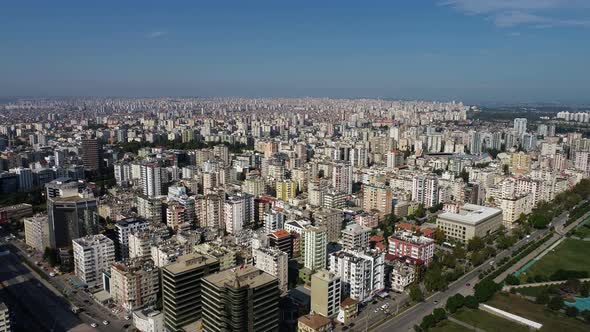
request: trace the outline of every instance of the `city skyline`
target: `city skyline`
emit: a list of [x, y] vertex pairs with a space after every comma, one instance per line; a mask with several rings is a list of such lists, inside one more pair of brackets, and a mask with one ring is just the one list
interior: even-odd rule
[[590, 28], [590, 4], [583, 1], [551, 0], [541, 1], [519, 0], [513, 1], [443, 0], [416, 3], [375, 1], [369, 4], [350, 1], [288, 4], [266, 1], [251, 3], [229, 2], [209, 4], [180, 1], [169, 4], [129, 2], [122, 4], [108, 1], [84, 6], [73, 2], [12, 4], [3, 4], [0, 37], [4, 50], [0, 58], [0, 96], [209, 96], [300, 97], [305, 96], [390, 98], [397, 99], [460, 100], [470, 103], [505, 102], [588, 103], [588, 76], [590, 48], [586, 42]]

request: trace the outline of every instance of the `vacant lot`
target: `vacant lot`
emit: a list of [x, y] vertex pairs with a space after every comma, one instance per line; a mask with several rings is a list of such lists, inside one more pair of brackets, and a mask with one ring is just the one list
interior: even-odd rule
[[448, 320], [443, 320], [445, 321], [440, 322], [436, 327], [428, 329], [429, 332], [469, 332], [472, 331], [460, 325], [455, 323]]
[[528, 328], [524, 326], [491, 314], [481, 310], [476, 310], [464, 308], [452, 316], [455, 318], [473, 326], [488, 331], [504, 331], [523, 332], [527, 332]]
[[526, 276], [544, 275], [548, 277], [559, 269], [566, 270], [587, 271], [590, 275], [590, 255], [588, 254], [590, 251], [590, 241], [580, 240], [570, 238], [565, 240], [552, 251], [543, 257], [529, 268], [526, 272]]
[[485, 304], [498, 308], [534, 321], [543, 324], [540, 332], [566, 331], [571, 332], [586, 332], [590, 330], [590, 325], [583, 322], [577, 319], [568, 317], [563, 314], [552, 311], [543, 306], [531, 302], [518, 296], [514, 295], [498, 293], [489, 301]]

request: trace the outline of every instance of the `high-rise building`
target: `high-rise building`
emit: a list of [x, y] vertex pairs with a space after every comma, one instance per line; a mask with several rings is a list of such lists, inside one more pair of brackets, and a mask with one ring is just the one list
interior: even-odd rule
[[202, 309], [202, 279], [206, 276], [219, 271], [219, 262], [216, 258], [209, 256], [194, 253], [178, 257], [176, 262], [163, 267], [162, 272], [162, 289], [164, 318], [166, 328], [170, 331], [184, 331], [183, 327], [201, 319]]
[[23, 191], [28, 191], [32, 189], [33, 187], [33, 174], [32, 169], [28, 168], [19, 167], [17, 168], [10, 169], [10, 172], [17, 174], [18, 178], [18, 190], [22, 192]]
[[75, 196], [50, 198], [47, 200], [49, 232], [49, 245], [53, 248], [59, 248], [70, 247], [72, 239], [83, 237], [87, 235], [92, 235], [98, 232], [97, 200], [92, 197], [85, 197], [81, 195]]
[[115, 237], [116, 256], [117, 260], [123, 260], [129, 258], [129, 235], [143, 230], [147, 229], [149, 225], [145, 220], [131, 217], [117, 221], [115, 224], [115, 228], [116, 238]]
[[431, 207], [438, 204], [439, 192], [438, 183], [438, 179], [434, 176], [417, 176], [413, 178], [412, 193], [412, 200], [419, 203], [424, 205], [426, 207]]
[[277, 278], [252, 266], [247, 265], [205, 276], [202, 280], [202, 300], [203, 329], [208, 332], [232, 332], [243, 331], [247, 332], [264, 331], [278, 331], [278, 311], [279, 291]]
[[364, 210], [368, 212], [375, 211], [382, 216], [392, 213], [392, 192], [391, 188], [383, 186], [363, 185], [363, 197], [362, 206]]
[[282, 294], [286, 293], [288, 289], [288, 265], [289, 257], [286, 253], [276, 248], [259, 248], [253, 250], [253, 258], [255, 267], [276, 277], [278, 281], [278, 286]]
[[277, 181], [275, 186], [276, 192], [276, 198], [280, 199], [284, 201], [287, 201], [296, 197], [296, 189], [297, 185], [294, 181], [290, 180], [283, 180], [281, 181]]
[[514, 124], [513, 128], [516, 132], [519, 137], [526, 133], [527, 129], [527, 119], [525, 118], [515, 118], [514, 120]]
[[434, 240], [425, 236], [419, 236], [407, 231], [397, 232], [390, 237], [389, 238], [389, 248], [388, 252], [395, 257], [400, 258], [410, 258], [414, 260], [418, 260], [425, 265], [429, 265], [432, 261], [434, 254], [435, 244]]
[[327, 238], [327, 232], [325, 227], [312, 226], [303, 230], [303, 233], [301, 237], [304, 259], [304, 267], [312, 271], [315, 271], [326, 268]]
[[82, 139], [82, 156], [84, 168], [88, 171], [100, 173], [101, 169], [102, 159], [102, 146], [100, 140], [96, 139]]
[[115, 259], [115, 249], [113, 241], [102, 234], [99, 234], [72, 240], [74, 260], [74, 270], [76, 275], [80, 280], [91, 288], [102, 285], [102, 276], [103, 272], [108, 272]]
[[293, 246], [292, 235], [288, 232], [284, 230], [277, 230], [267, 235], [269, 239], [269, 244], [271, 247], [275, 247], [284, 252], [287, 253], [289, 258], [293, 258]]
[[367, 227], [362, 226], [356, 223], [352, 223], [348, 225], [342, 231], [342, 246], [344, 249], [355, 250], [364, 250], [368, 248], [369, 244], [369, 240], [371, 229]]
[[139, 259], [135, 259], [114, 263], [111, 267], [110, 289], [113, 301], [127, 310], [136, 310], [151, 305], [155, 305], [159, 292], [159, 269], [155, 267], [151, 260]]
[[482, 141], [481, 134], [476, 130], [471, 130], [470, 133], [469, 141], [470, 145], [470, 149], [469, 149], [471, 154], [481, 154], [482, 152]]
[[46, 247], [49, 247], [49, 227], [48, 220], [47, 216], [35, 216], [31, 217], [25, 218], [23, 220], [25, 235], [25, 241], [27, 245], [33, 248], [40, 252], [44, 251]]
[[0, 332], [8, 332], [12, 331], [11, 325], [10, 312], [7, 307], [5, 303], [1, 302], [0, 303]]
[[355, 251], [344, 250], [329, 254], [329, 271], [341, 277], [342, 285], [342, 293], [347, 295], [351, 298], [360, 302], [364, 302], [369, 300], [375, 295], [385, 288], [384, 253], [378, 250], [363, 251]]
[[326, 230], [327, 234], [327, 241], [334, 243], [338, 241], [342, 227], [342, 225], [344, 218], [342, 211], [335, 209], [326, 209], [322, 208], [313, 213], [314, 223], [317, 226], [324, 226]]
[[350, 163], [346, 162], [338, 162], [334, 164], [332, 172], [332, 187], [336, 190], [348, 194], [352, 194], [352, 167]]
[[151, 198], [163, 195], [163, 183], [162, 179], [165, 173], [159, 165], [155, 164], [146, 164], [141, 166], [141, 183], [143, 194]]
[[241, 193], [228, 197], [224, 204], [224, 218], [226, 231], [231, 234], [235, 234], [241, 231], [243, 227], [252, 223], [254, 216], [254, 201], [253, 196], [245, 193]]
[[50, 182], [45, 184], [47, 198], [65, 197], [74, 196], [78, 195], [80, 188], [80, 183], [71, 179], [67, 177], [61, 177], [63, 178], [58, 178]]
[[341, 301], [341, 277], [324, 269], [322, 269], [315, 273], [311, 276], [311, 312], [316, 313], [328, 318], [333, 318], [338, 314]]

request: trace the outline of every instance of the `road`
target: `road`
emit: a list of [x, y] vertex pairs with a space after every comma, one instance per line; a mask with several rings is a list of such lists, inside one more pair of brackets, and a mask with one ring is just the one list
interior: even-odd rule
[[[72, 313], [66, 301], [56, 295], [38, 280], [34, 276], [12, 252], [8, 252], [8, 247], [3, 245], [0, 249], [5, 254], [0, 257], [0, 279], [2, 287], [0, 297], [7, 305], [14, 316], [14, 331], [67, 331], [74, 328], [84, 330], [84, 325], [81, 319]], [[89, 330], [91, 326], [86, 326]]]
[[[110, 311], [97, 303], [93, 300], [90, 294], [81, 289], [77, 289], [70, 281], [71, 274], [67, 274], [57, 277], [50, 277], [47, 271], [51, 269], [47, 266], [42, 264], [41, 268], [44, 268], [45, 278], [39, 277], [35, 271], [31, 274], [46, 285], [46, 287], [52, 289], [61, 296], [63, 296], [63, 301], [69, 312], [72, 303], [83, 310], [77, 315], [80, 320], [87, 324], [90, 330], [109, 331], [125, 331], [129, 328], [132, 328], [132, 322], [122, 319], [113, 315]], [[27, 260], [32, 266], [36, 262], [41, 262], [41, 253], [33, 252], [30, 258], [25, 244], [21, 241], [17, 239], [7, 244], [10, 249], [19, 256], [20, 260]], [[96, 329], [89, 326], [93, 323], [97, 324]], [[109, 325], [103, 325], [102, 321], [108, 321]]]
[[370, 328], [371, 331], [413, 331], [414, 325], [419, 324], [423, 317], [431, 313], [437, 307], [443, 307], [449, 297], [455, 294], [460, 293], [464, 295], [469, 295], [473, 294], [473, 287], [479, 280], [478, 276], [480, 271], [490, 266], [491, 262], [500, 260], [511, 255], [513, 251], [517, 250], [532, 241], [538, 240], [548, 232], [548, 229], [534, 231], [530, 234], [530, 238], [524, 238], [519, 241], [511, 248], [503, 251], [499, 253], [494, 257], [487, 260], [483, 264], [467, 273], [456, 281], [450, 284], [447, 290], [435, 293], [423, 302], [412, 307], [399, 315], [379, 324], [375, 325]]

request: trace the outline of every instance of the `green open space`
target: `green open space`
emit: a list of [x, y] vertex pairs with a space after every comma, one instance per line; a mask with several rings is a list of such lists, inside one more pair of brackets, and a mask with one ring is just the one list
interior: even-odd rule
[[531, 320], [543, 324], [543, 327], [538, 331], [543, 332], [563, 331], [574, 332], [590, 331], [590, 325], [578, 319], [565, 316], [563, 313], [553, 311], [540, 304], [536, 304], [516, 295], [500, 293], [497, 293], [491, 300], [486, 303], [491, 306]]
[[590, 255], [588, 254], [590, 251], [590, 241], [574, 239], [569, 238], [565, 240], [554, 249], [536, 262], [526, 272], [526, 276], [530, 276], [543, 275], [548, 277], [557, 271], [560, 270], [587, 271], [590, 275]]
[[527, 327], [491, 314], [481, 310], [464, 308], [452, 315], [457, 319], [475, 327], [488, 331], [502, 331], [525, 332], [529, 331]]
[[531, 286], [529, 287], [524, 287], [516, 288], [516, 292], [522, 295], [527, 296], [533, 297], [535, 298], [550, 286]]
[[574, 236], [581, 239], [590, 239], [590, 217], [589, 217], [580, 225], [574, 230], [573, 235]]
[[452, 322], [447, 319], [438, 323], [436, 326], [428, 329], [429, 332], [467, 332], [471, 331], [471, 330], [460, 325], [456, 323]]

